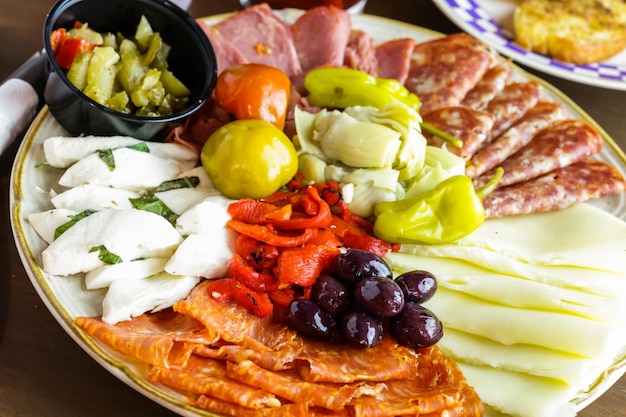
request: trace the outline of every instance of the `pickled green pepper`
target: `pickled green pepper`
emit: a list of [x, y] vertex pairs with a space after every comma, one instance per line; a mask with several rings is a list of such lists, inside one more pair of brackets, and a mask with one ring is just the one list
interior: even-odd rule
[[476, 190], [470, 178], [464, 175], [453, 176], [441, 182], [432, 189], [418, 196], [401, 200], [379, 203], [375, 209], [376, 219], [374, 225], [374, 232], [377, 237], [392, 243], [414, 243], [437, 244], [452, 242], [466, 236], [479, 227], [485, 221], [485, 211], [482, 205], [482, 199], [495, 188], [504, 171], [500, 168], [488, 184]]

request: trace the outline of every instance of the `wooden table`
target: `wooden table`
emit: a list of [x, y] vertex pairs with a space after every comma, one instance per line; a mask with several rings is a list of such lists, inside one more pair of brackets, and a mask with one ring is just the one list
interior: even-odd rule
[[[74, 343], [48, 311], [31, 284], [16, 251], [9, 220], [8, 192], [12, 162], [17, 148], [17, 142], [0, 159], [1, 212], [0, 227], [0, 331], [0, 417], [39, 417], [43, 416], [66, 417], [86, 416], [93, 417], [163, 417], [176, 415], [134, 391], [102, 368]], [[0, 0], [0, 81], [6, 77], [34, 52], [42, 48], [42, 27], [47, 12], [53, 4], [54, 0]], [[622, 148], [626, 149], [626, 92], [614, 91], [579, 84], [537, 73], [569, 96], [596, 120]], [[365, 13], [383, 16], [448, 33], [459, 31], [429, 0], [369, 0]], [[582, 417], [626, 416], [626, 378], [622, 378], [611, 390], [581, 413]], [[226, 1], [194, 0], [189, 11], [193, 16], [200, 17], [234, 10], [236, 4]]]

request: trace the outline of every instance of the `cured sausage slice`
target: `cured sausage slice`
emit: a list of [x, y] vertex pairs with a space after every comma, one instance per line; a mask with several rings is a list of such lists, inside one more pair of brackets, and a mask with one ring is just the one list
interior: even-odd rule
[[[487, 112], [476, 110], [466, 107], [455, 106], [443, 108], [428, 113], [423, 116], [423, 121], [429, 123], [444, 132], [462, 141], [463, 145], [461, 148], [450, 145], [446, 145], [448, 150], [457, 155], [463, 158], [468, 159], [480, 148], [487, 139], [488, 135], [492, 128], [494, 123], [494, 117]], [[429, 145], [441, 147], [444, 143], [441, 139], [425, 133]]]
[[488, 104], [485, 110], [490, 113], [495, 117], [494, 125], [489, 137], [489, 142], [497, 138], [515, 123], [529, 110], [536, 105], [540, 98], [540, 85], [533, 81], [527, 82], [515, 82], [506, 85], [503, 90], [492, 99]]
[[[217, 399], [209, 396], [202, 395], [193, 402], [200, 408], [219, 415], [238, 417], [307, 417], [312, 415], [309, 412], [309, 407], [305, 404], [288, 404], [278, 407], [274, 407], [258, 409], [247, 408], [240, 405]], [[335, 416], [329, 413], [324, 416]]]
[[508, 61], [504, 61], [490, 68], [472, 90], [469, 91], [462, 101], [461, 105], [467, 107], [477, 110], [485, 110], [489, 102], [503, 89], [510, 78], [512, 73], [511, 65]]
[[623, 192], [626, 188], [626, 182], [621, 174], [613, 167], [602, 161], [594, 160], [586, 160], [555, 170], [537, 178], [496, 190], [490, 194], [482, 201], [488, 218], [543, 212], [561, 209], [589, 200]]
[[464, 33], [458, 33], [417, 44], [413, 51], [409, 73], [405, 85], [411, 91], [419, 96], [422, 103], [422, 114], [445, 107], [457, 106], [469, 91], [475, 86], [485, 73], [496, 61], [496, 52], [479, 41]]
[[466, 169], [466, 175], [473, 178], [478, 176], [501, 163], [510, 156], [529, 143], [537, 133], [557, 121], [566, 119], [567, 115], [567, 110], [563, 104], [556, 102], [551, 102], [543, 101], [538, 103], [523, 116], [515, 125], [510, 128], [494, 141], [489, 143], [477, 152], [468, 163]]
[[[528, 180], [557, 169], [582, 160], [591, 155], [601, 150], [603, 143], [600, 134], [587, 121], [570, 119], [557, 122], [540, 132], [531, 140], [529, 144], [504, 161], [500, 166], [505, 170], [498, 187], [503, 187]], [[486, 184], [493, 176], [495, 170], [493, 169], [473, 180], [475, 186], [480, 187]]]
[[343, 64], [348, 67], [368, 73], [375, 76], [378, 76], [378, 63], [376, 55], [376, 48], [374, 38], [364, 31], [360, 30], [353, 30], [350, 36], [350, 39], [346, 48]]

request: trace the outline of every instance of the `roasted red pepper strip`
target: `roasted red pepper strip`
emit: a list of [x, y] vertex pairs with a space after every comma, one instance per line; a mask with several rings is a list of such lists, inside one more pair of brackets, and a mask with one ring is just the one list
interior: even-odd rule
[[247, 223], [260, 224], [271, 222], [275, 220], [285, 220], [290, 218], [292, 213], [291, 205], [280, 206], [262, 201], [245, 198], [230, 204], [227, 210], [232, 219]]
[[306, 212], [306, 214], [294, 212], [289, 220], [282, 221], [278, 220], [272, 223], [277, 227], [286, 230], [294, 230], [310, 228], [324, 228], [329, 227], [332, 221], [332, 215], [329, 205], [320, 196], [317, 190], [312, 187], [306, 188], [306, 193], [301, 202], [302, 207]]
[[238, 254], [234, 254], [227, 266], [227, 276], [230, 278], [235, 278], [249, 288], [261, 292], [277, 290], [279, 289], [278, 281], [272, 274], [257, 272], [251, 266], [247, 265], [242, 256]]
[[275, 246], [264, 243], [244, 234], [240, 234], [235, 241], [235, 246], [236, 252], [244, 258], [249, 265], [254, 264], [256, 270], [259, 271], [268, 270], [272, 269], [279, 255], [279, 249]]
[[397, 251], [399, 245], [394, 245], [373, 236], [348, 233], [344, 234], [343, 241], [344, 246], [349, 248], [366, 250], [382, 257], [393, 250]]
[[254, 314], [262, 318], [267, 316], [273, 312], [273, 305], [267, 292], [257, 292], [248, 288], [236, 279], [228, 278], [224, 278], [213, 281], [209, 285], [209, 292], [213, 298], [221, 302], [233, 300], [249, 310]]
[[67, 37], [59, 47], [57, 53], [55, 54], [55, 58], [58, 64], [61, 68], [68, 69], [70, 68], [77, 54], [87, 51], [93, 50], [95, 46], [83, 38], [77, 37]]
[[307, 228], [301, 231], [301, 233], [296, 235], [290, 234], [282, 234], [272, 225], [263, 225], [249, 224], [234, 220], [227, 221], [227, 226], [240, 233], [245, 234], [258, 240], [268, 244], [280, 247], [291, 247], [303, 245], [318, 235], [318, 229], [311, 228]]
[[321, 272], [329, 268], [336, 256], [340, 253], [340, 249], [336, 247], [312, 245], [305, 245], [307, 246], [286, 249], [280, 254], [274, 273], [280, 283], [291, 284], [296, 284], [305, 287], [313, 285]]

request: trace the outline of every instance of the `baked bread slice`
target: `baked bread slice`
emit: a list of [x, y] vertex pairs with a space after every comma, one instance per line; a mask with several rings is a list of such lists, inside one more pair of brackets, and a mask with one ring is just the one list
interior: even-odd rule
[[550, 56], [558, 60], [579, 65], [603, 61], [626, 49], [626, 0], [521, 0], [514, 13], [514, 25], [516, 41], [520, 46], [538, 53]]

